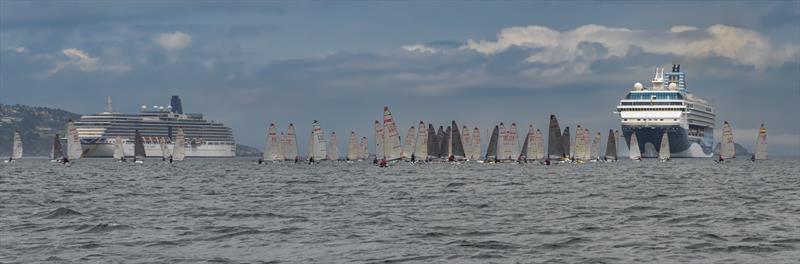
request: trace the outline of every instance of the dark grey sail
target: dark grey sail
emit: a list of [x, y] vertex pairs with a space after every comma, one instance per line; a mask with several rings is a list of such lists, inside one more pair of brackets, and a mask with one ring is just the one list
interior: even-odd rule
[[528, 149], [529, 141], [530, 137], [528, 135], [532, 132], [529, 132], [525, 134], [525, 139], [520, 153], [519, 160], [527, 160], [528, 154]]
[[58, 159], [64, 156], [61, 144], [59, 135], [57, 133], [54, 137], [50, 155], [50, 159], [53, 160]]
[[493, 161], [497, 159], [497, 149], [499, 134], [499, 126], [496, 125], [494, 128], [492, 133], [490, 139], [486, 153], [485, 161]]
[[145, 158], [146, 157], [144, 145], [144, 141], [141, 135], [138, 130], [135, 130], [134, 141], [134, 155], [137, 160], [140, 160]]
[[453, 156], [457, 159], [464, 159], [466, 158], [466, 154], [463, 146], [462, 137], [457, 125], [455, 121], [453, 120], [451, 125], [452, 129], [452, 143], [451, 141], [452, 152]]
[[431, 124], [429, 124], [428, 129], [428, 158], [437, 158], [439, 157], [438, 150], [439, 145], [438, 140], [434, 126]]
[[614, 131], [610, 128], [607, 142], [607, 146], [605, 154], [605, 159], [610, 160], [618, 160], [617, 147], [616, 139]]
[[437, 137], [437, 158], [441, 158], [446, 156], [447, 152], [446, 146], [447, 146], [445, 141], [446, 135], [443, 126], [439, 126], [436, 137]]
[[561, 136], [562, 144], [562, 152], [561, 157], [564, 158], [572, 158], [569, 156], [573, 153], [570, 153], [570, 134], [569, 127], [566, 127], [563, 132]]
[[564, 153], [563, 148], [563, 144], [561, 138], [561, 130], [557, 119], [555, 115], [550, 115], [549, 131], [548, 140], [548, 153], [547, 151], [548, 158], [561, 158]]

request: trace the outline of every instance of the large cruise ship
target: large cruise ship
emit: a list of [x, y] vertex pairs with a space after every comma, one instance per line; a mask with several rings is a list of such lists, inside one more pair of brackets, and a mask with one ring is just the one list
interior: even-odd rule
[[109, 97], [105, 112], [89, 115], [84, 115], [75, 123], [81, 142], [83, 150], [83, 157], [112, 157], [114, 144], [118, 136], [124, 141], [123, 148], [125, 156], [134, 156], [134, 135], [137, 129], [144, 139], [145, 150], [147, 157], [164, 157], [159, 142], [165, 141], [170, 153], [174, 147], [174, 141], [178, 128], [183, 128], [186, 139], [186, 145], [185, 149], [186, 157], [234, 157], [236, 148], [235, 142], [231, 128], [225, 126], [224, 124], [205, 120], [202, 114], [192, 113], [183, 114], [181, 99], [177, 96], [172, 96], [170, 106], [154, 106], [150, 108], [143, 105], [138, 114], [126, 114], [114, 112], [111, 105], [111, 98]]
[[650, 87], [646, 87], [640, 83], [635, 83], [632, 89], [625, 97], [621, 99], [615, 113], [619, 115], [626, 144], [630, 145], [631, 134], [636, 133], [639, 147], [643, 157], [657, 157], [660, 149], [660, 143], [663, 133], [668, 133], [670, 151], [672, 157], [711, 157], [714, 144], [713, 133], [715, 122], [715, 113], [712, 104], [691, 94], [686, 84], [685, 75], [680, 69], [680, 65], [672, 65], [672, 72], [664, 72], [664, 68], [657, 68]]

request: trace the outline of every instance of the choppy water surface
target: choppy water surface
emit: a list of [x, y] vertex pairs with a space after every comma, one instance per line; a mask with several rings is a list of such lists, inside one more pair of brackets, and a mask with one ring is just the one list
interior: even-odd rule
[[0, 262], [190, 262], [456, 262], [549, 262], [554, 263], [603, 262], [800, 263], [800, 162], [783, 158], [757, 163], [741, 160], [717, 166], [709, 159], [678, 159], [666, 164], [654, 161], [542, 166], [509, 164], [400, 164], [384, 169], [367, 164], [325, 163], [313, 166], [289, 163], [256, 165], [250, 160], [195, 160], [169, 165], [153, 160], [144, 165], [87, 159], [67, 168], [42, 160], [25, 160], [9, 165], [0, 164]]

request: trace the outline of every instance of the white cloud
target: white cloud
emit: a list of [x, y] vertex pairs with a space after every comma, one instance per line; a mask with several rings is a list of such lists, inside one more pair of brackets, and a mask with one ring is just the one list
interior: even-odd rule
[[403, 49], [407, 51], [413, 52], [428, 53], [437, 53], [441, 50], [435, 48], [424, 46], [426, 45], [420, 44], [415, 44], [413, 45], [407, 45], [400, 47]]
[[131, 70], [130, 65], [120, 64], [116, 64], [110, 65], [102, 64], [98, 57], [92, 57], [86, 52], [82, 50], [74, 48], [69, 48], [61, 50], [62, 54], [67, 57], [67, 60], [55, 61], [55, 67], [48, 72], [52, 75], [67, 67], [75, 67], [79, 70], [85, 72], [93, 72], [97, 71], [112, 72], [126, 72]]
[[191, 44], [192, 38], [190, 35], [182, 32], [177, 31], [172, 33], [162, 33], [153, 40], [163, 48], [169, 51], [176, 51], [184, 48]]
[[[471, 50], [488, 55], [499, 53], [513, 47], [526, 47], [532, 49], [530, 56], [525, 60], [530, 63], [553, 64], [577, 64], [590, 65], [592, 61], [623, 57], [635, 46], [649, 53], [672, 54], [679, 56], [699, 58], [717, 56], [727, 58], [742, 65], [751, 65], [760, 70], [796, 60], [800, 51], [800, 44], [773, 45], [770, 39], [752, 30], [719, 24], [707, 27], [701, 35], [672, 34], [624, 28], [616, 28], [597, 25], [585, 25], [572, 30], [562, 32], [541, 26], [513, 27], [502, 29], [497, 35], [496, 41], [470, 40], [459, 49]], [[602, 45], [602, 52], [588, 52], [580, 46], [585, 43]], [[687, 32], [699, 29], [688, 26], [676, 26], [671, 28], [669, 32]]]
[[699, 30], [698, 29], [697, 27], [689, 26], [674, 26], [670, 28], [670, 32], [677, 33], [687, 32]]
[[21, 46], [20, 46], [16, 47], [13, 50], [18, 53], [26, 53], [30, 51], [25, 47]]

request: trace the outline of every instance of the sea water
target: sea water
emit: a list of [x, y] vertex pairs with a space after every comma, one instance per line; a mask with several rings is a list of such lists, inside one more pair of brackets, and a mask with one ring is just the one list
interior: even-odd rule
[[800, 263], [800, 161], [793, 159], [773, 159], [754, 163], [742, 158], [715, 165], [712, 159], [675, 159], [666, 163], [656, 161], [543, 165], [533, 164], [413, 164], [401, 162], [382, 169], [369, 163], [324, 162], [314, 165], [293, 162], [256, 164], [250, 159], [192, 160], [170, 164], [154, 159], [143, 164], [119, 163], [106, 159], [82, 159], [67, 167], [44, 160], [28, 159], [0, 166], [0, 263], [50, 262], [101, 263], [151, 262], [174, 263], [339, 263], [343, 262], [482, 263], [494, 262], [601, 263]]

